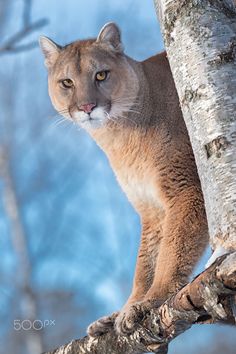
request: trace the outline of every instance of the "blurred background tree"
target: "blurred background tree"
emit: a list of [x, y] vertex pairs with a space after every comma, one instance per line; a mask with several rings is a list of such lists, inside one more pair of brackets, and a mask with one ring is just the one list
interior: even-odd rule
[[[126, 53], [136, 59], [141, 60], [162, 50], [163, 46], [152, 1], [130, 0], [123, 2], [116, 0], [66, 0], [0, 0], [0, 71], [1, 75], [0, 96], [1, 113], [0, 120], [0, 317], [1, 324], [0, 337], [0, 353], [37, 354], [81, 336], [85, 333], [86, 326], [96, 318], [119, 309], [128, 297], [131, 288], [140, 230], [139, 220], [117, 183], [105, 156], [85, 132], [61, 119], [52, 108], [47, 92], [47, 75], [43, 63], [43, 59], [37, 44], [37, 38], [41, 33], [51, 37], [61, 45], [77, 39], [96, 36], [102, 26], [109, 21], [116, 21], [122, 30]], [[186, 333], [174, 342], [175, 354], [216, 353], [234, 353], [225, 343], [235, 343], [235, 330], [218, 326], [199, 327]], [[216, 348], [210, 353], [208, 349], [212, 340]], [[28, 329], [33, 321], [35, 329]]]

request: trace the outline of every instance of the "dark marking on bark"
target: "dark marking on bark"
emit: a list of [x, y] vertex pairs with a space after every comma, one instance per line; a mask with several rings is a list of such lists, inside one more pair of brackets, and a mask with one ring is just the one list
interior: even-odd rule
[[192, 300], [189, 294], [188, 296], [187, 294], [186, 298], [189, 303], [192, 307], [193, 309], [197, 309]]
[[205, 314], [201, 316], [197, 319], [196, 324], [199, 323], [197, 324], [201, 324], [208, 321], [212, 319], [210, 315], [206, 314]]
[[165, 19], [164, 23], [165, 27], [165, 32], [164, 34], [166, 43], [169, 45], [172, 40], [173, 42], [172, 32], [175, 26], [176, 21], [184, 15], [188, 17], [190, 16], [192, 11], [191, 10], [195, 7], [194, 2], [195, 1], [191, 2], [188, 0], [182, 0], [181, 2], [179, 1], [174, 4], [174, 5], [169, 7], [168, 11], [169, 12], [165, 14]]
[[181, 105], [187, 104], [188, 106], [188, 103], [197, 101], [198, 100], [205, 96], [207, 96], [201, 91], [204, 90], [206, 86], [205, 85], [201, 85], [195, 90], [186, 88], [184, 94], [184, 95], [181, 101]]
[[219, 136], [210, 142], [205, 145], [205, 148], [207, 155], [208, 160], [211, 156], [216, 156], [214, 157], [220, 158], [222, 154], [222, 152], [226, 150], [229, 145], [230, 147], [230, 143], [225, 136]]
[[236, 38], [234, 38], [229, 44], [228, 48], [225, 50], [224, 50], [218, 54], [217, 54], [216, 58], [208, 62], [208, 64], [215, 66], [218, 66], [223, 64], [230, 63], [236, 60]]

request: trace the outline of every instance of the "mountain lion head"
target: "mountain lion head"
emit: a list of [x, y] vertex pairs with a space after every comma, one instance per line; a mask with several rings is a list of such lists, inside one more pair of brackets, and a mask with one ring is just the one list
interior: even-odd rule
[[48, 69], [49, 93], [53, 104], [56, 110], [64, 116], [78, 123], [83, 127], [87, 129], [97, 128], [105, 125], [110, 121], [116, 121], [122, 118], [131, 108], [138, 93], [138, 80], [135, 72], [123, 50], [119, 28], [113, 23], [108, 23], [101, 30], [97, 38], [93, 39], [78, 41], [63, 47], [58, 45], [50, 39], [46, 37], [40, 37], [40, 45], [45, 57], [45, 64]]

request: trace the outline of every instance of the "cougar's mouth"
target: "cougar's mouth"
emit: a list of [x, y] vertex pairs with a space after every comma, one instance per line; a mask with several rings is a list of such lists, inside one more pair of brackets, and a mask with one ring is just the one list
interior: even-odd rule
[[93, 109], [91, 113], [87, 113], [79, 111], [75, 111], [72, 116], [75, 122], [80, 125], [84, 128], [97, 128], [102, 126], [107, 120], [107, 111], [102, 107], [97, 107]]

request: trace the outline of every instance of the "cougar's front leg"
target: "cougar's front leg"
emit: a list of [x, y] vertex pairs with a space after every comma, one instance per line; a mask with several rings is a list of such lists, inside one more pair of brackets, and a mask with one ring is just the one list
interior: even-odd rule
[[159, 247], [155, 267], [153, 281], [142, 301], [134, 303], [130, 305], [128, 313], [124, 319], [120, 321], [120, 315], [116, 318], [116, 323], [120, 322], [117, 327], [119, 334], [125, 334], [133, 332], [142, 318], [149, 314], [151, 308], [157, 307], [172, 294], [182, 287], [183, 284], [188, 281], [188, 278], [206, 246], [208, 239], [207, 225], [203, 200], [200, 193], [193, 189], [178, 195], [172, 203], [170, 208], [166, 212], [163, 228], [162, 236]]
[[[152, 261], [150, 256], [149, 258], [148, 243], [148, 232], [144, 227], [143, 231], [137, 260], [136, 264], [136, 268], [132, 292], [122, 310], [118, 313], [103, 317], [90, 324], [87, 330], [87, 333], [92, 336], [98, 336], [103, 334], [109, 331], [113, 327], [116, 321], [116, 326], [120, 327], [119, 326], [129, 309], [132, 304], [142, 300], [150, 287], [153, 281], [154, 272], [154, 268], [152, 265]], [[156, 239], [155, 233], [152, 237]]]
[[172, 202], [171, 206], [167, 212], [163, 232], [163, 237], [160, 246], [159, 253], [157, 259], [154, 279], [152, 285], [145, 296], [145, 300], [150, 300], [155, 299], [159, 304], [166, 300], [170, 295], [174, 293], [186, 283], [193, 270], [194, 267], [201, 256], [208, 242], [208, 230], [203, 199], [201, 192], [198, 188], [192, 187], [183, 192], [178, 194]]
[[145, 214], [142, 218], [142, 230], [141, 241], [138, 254], [135, 273], [131, 295], [129, 297], [125, 306], [133, 303], [137, 301], [141, 301], [145, 296], [147, 292], [151, 286], [153, 282], [155, 272], [155, 268], [158, 251], [159, 246], [162, 235], [161, 231], [162, 231], [161, 223], [165, 215], [159, 215], [162, 213], [155, 213], [155, 218]]
[[136, 268], [132, 291], [126, 303], [117, 317], [115, 323], [116, 330], [120, 333], [127, 333], [133, 325], [133, 322], [138, 321], [137, 314], [135, 310], [135, 306], [138, 306], [144, 299], [152, 284], [154, 279], [157, 258], [159, 245], [162, 237], [162, 223], [164, 219], [164, 213], [156, 210], [152, 210], [147, 213], [147, 210], [142, 216], [142, 237], [136, 264]]
[[115, 324], [117, 331], [121, 332], [123, 327], [125, 328], [129, 326], [130, 319], [134, 320], [134, 312], [130, 310], [134, 304], [137, 304], [142, 301], [153, 282], [155, 268], [155, 264], [158, 252], [158, 246], [160, 242], [162, 229], [161, 224], [163, 217], [163, 212], [155, 211], [149, 211], [147, 207], [145, 211], [141, 216], [142, 220], [142, 235], [136, 264], [136, 268], [132, 292], [122, 310], [109, 316], [103, 317], [94, 322], [89, 326], [87, 331], [90, 336], [98, 336], [109, 331]]

